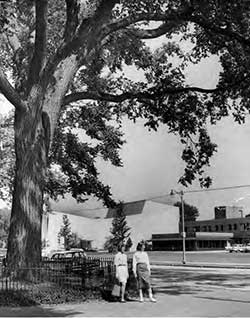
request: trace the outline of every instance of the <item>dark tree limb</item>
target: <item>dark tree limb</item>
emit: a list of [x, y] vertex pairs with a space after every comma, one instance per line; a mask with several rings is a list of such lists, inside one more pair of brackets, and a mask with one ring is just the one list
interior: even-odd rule
[[172, 30], [175, 26], [175, 24], [173, 23], [162, 23], [158, 28], [152, 29], [144, 29], [146, 30], [141, 29], [137, 29], [132, 31], [135, 36], [141, 39], [150, 39], [159, 37], [163, 35]]
[[35, 6], [36, 8], [36, 24], [35, 31], [36, 29], [35, 38], [35, 44], [33, 56], [31, 61], [28, 82], [29, 90], [32, 86], [34, 84], [38, 82], [40, 77], [40, 73], [43, 68], [46, 57], [47, 45], [47, 16], [48, 4], [48, 0], [36, 0]]
[[64, 34], [64, 38], [67, 43], [72, 37], [73, 37], [77, 27], [79, 24], [78, 11], [79, 13], [79, 4], [77, 0], [65, 0], [67, 11], [66, 9], [67, 14], [66, 23]]
[[196, 87], [181, 87], [179, 88], [164, 88], [157, 92], [149, 93], [151, 92], [125, 92], [121, 94], [116, 95], [102, 92], [79, 92], [71, 94], [65, 96], [63, 104], [66, 105], [72, 102], [77, 102], [77, 101], [89, 99], [90, 100], [100, 100], [110, 102], [122, 102], [126, 100], [133, 99], [141, 100], [142, 99], [154, 99], [161, 96], [166, 95], [173, 95], [181, 93], [194, 92], [205, 93], [205, 94], [218, 92], [218, 88], [211, 89], [207, 89]]
[[17, 110], [22, 111], [26, 111], [26, 106], [23, 102], [21, 98], [14, 88], [7, 79], [2, 70], [0, 68], [0, 91], [6, 98]]
[[[139, 14], [131, 16], [118, 20], [107, 25], [103, 33], [103, 36], [106, 36], [110, 34], [119, 30], [124, 29], [139, 22], [150, 21], [155, 21], [164, 22], [161, 26], [155, 29], [147, 30], [139, 30], [142, 32], [147, 31], [144, 35], [141, 33], [141, 36], [146, 36], [144, 37], [151, 36], [148, 38], [153, 38], [163, 34], [163, 29], [165, 29], [165, 32], [176, 26], [177, 21], [184, 21], [190, 16], [193, 11], [193, 7], [189, 5], [189, 1], [183, 9], [167, 10], [167, 12], [147, 13]], [[153, 36], [154, 32], [156, 34]], [[157, 34], [161, 31], [161, 33]], [[139, 37], [139, 32], [138, 35]]]

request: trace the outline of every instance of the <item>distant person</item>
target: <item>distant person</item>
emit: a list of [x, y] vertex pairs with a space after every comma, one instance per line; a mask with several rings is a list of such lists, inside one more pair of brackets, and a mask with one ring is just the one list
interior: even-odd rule
[[137, 251], [134, 253], [133, 258], [133, 272], [138, 281], [139, 297], [139, 301], [142, 302], [144, 301], [142, 288], [145, 287], [148, 291], [150, 301], [155, 302], [156, 302], [156, 300], [153, 296], [152, 291], [150, 280], [151, 271], [150, 266], [148, 255], [144, 250], [145, 248], [145, 244], [143, 243], [138, 243], [137, 247]]
[[127, 281], [129, 276], [128, 272], [128, 268], [127, 255], [123, 252], [125, 252], [125, 246], [122, 244], [118, 246], [118, 253], [115, 255], [114, 262], [115, 267], [116, 271], [116, 277], [119, 282], [121, 286], [121, 302], [125, 302], [125, 297], [124, 299]]

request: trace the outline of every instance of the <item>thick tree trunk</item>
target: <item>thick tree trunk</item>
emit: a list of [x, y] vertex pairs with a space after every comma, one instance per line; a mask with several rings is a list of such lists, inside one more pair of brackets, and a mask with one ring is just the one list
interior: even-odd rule
[[15, 113], [15, 142], [16, 162], [14, 188], [11, 217], [10, 233], [8, 239], [7, 265], [12, 269], [25, 268], [35, 266], [40, 262], [41, 256], [41, 224], [43, 200], [44, 179], [47, 161], [48, 139], [49, 137], [44, 126], [43, 114], [38, 112]]

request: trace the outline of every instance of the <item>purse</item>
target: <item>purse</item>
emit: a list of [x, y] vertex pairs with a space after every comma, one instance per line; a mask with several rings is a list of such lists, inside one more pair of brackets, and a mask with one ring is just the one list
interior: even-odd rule
[[120, 295], [120, 289], [121, 291], [120, 284], [119, 286], [116, 282], [113, 287], [112, 292], [111, 291], [112, 296], [117, 297], [121, 296]]

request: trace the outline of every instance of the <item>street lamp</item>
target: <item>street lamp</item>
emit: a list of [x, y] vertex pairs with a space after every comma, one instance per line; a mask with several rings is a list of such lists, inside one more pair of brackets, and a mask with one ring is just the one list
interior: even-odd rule
[[182, 236], [183, 250], [183, 254], [182, 263], [185, 264], [186, 264], [186, 251], [185, 240], [186, 236], [185, 227], [184, 210], [184, 199], [183, 201], [184, 192], [182, 191], [176, 191], [172, 189], [170, 193], [171, 196], [178, 194], [180, 196], [181, 200], [181, 210], [182, 228]]

